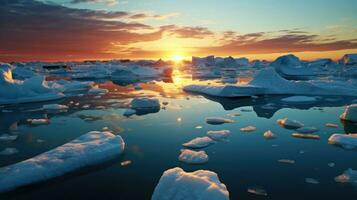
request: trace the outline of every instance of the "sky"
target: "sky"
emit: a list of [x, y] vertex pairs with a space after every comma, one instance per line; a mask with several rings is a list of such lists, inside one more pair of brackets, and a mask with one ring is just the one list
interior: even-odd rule
[[357, 1], [352, 0], [276, 0], [142, 0], [0, 0], [0, 61], [62, 61], [122, 59], [169, 59], [180, 56], [188, 59], [192, 56], [203, 56], [210, 55], [223, 56], [246, 57], [252, 60], [257, 59], [273, 60], [283, 54], [293, 53], [305, 60], [310, 60], [327, 57], [337, 59], [348, 53], [357, 53]]

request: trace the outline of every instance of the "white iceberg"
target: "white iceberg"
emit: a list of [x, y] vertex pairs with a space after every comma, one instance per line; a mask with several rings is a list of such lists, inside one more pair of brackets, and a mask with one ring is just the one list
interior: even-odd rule
[[195, 151], [187, 149], [183, 149], [182, 151], [181, 149], [181, 153], [178, 158], [180, 161], [191, 164], [200, 164], [208, 162], [208, 156], [205, 151]]
[[82, 81], [69, 81], [61, 79], [62, 80], [54, 81], [49, 81], [48, 84], [51, 88], [58, 90], [59, 92], [68, 93], [79, 92], [83, 92], [87, 91], [93, 87], [94, 87], [94, 82]]
[[109, 132], [104, 132], [92, 131], [85, 134], [72, 141], [47, 152], [46, 152], [34, 157], [15, 164], [0, 168], [0, 192], [3, 192], [15, 189], [22, 186], [46, 180], [63, 175], [83, 167], [100, 163], [118, 156], [124, 149], [125, 144], [122, 138], [118, 135], [114, 135]]
[[13, 79], [12, 75], [11, 66], [9, 65], [5, 65], [0, 63], [0, 91], [7, 91], [5, 92], [0, 92], [0, 104], [10, 104], [23, 103], [53, 100], [63, 98], [64, 95], [49, 87], [43, 76], [35, 76], [30, 78], [23, 81], [21, 80], [17, 80]]
[[191, 140], [190, 141], [183, 144], [181, 144], [185, 147], [192, 148], [202, 148], [210, 145], [214, 143], [214, 141], [209, 137], [205, 136], [203, 137], [198, 137]]
[[206, 123], [214, 125], [217, 125], [227, 123], [231, 123], [235, 122], [233, 120], [220, 117], [208, 117], [205, 119]]
[[357, 122], [357, 104], [353, 104], [348, 106], [347, 106], [344, 112], [344, 113], [341, 114], [340, 119], [353, 122]]
[[158, 184], [155, 189], [153, 194], [151, 200], [229, 200], [229, 193], [225, 185], [221, 183], [216, 173], [206, 170], [199, 170], [191, 173], [183, 171], [181, 168], [176, 167], [172, 169], [166, 170], [161, 177]]
[[293, 97], [289, 97], [281, 99], [282, 102], [289, 103], [313, 103], [317, 101], [318, 100], [314, 97], [304, 96], [291, 96]]
[[278, 58], [273, 62], [271, 64], [279, 74], [283, 77], [287, 79], [308, 79], [313, 77], [316, 75], [312, 69], [304, 65], [299, 59], [299, 58], [291, 54], [287, 55], [285, 55]]
[[304, 126], [304, 124], [296, 120], [291, 120], [287, 118], [282, 118], [284, 119], [279, 119], [278, 118], [277, 123], [285, 128], [291, 129], [295, 129], [300, 128]]
[[207, 136], [214, 140], [219, 141], [226, 139], [227, 139], [230, 134], [230, 131], [228, 130], [219, 130], [217, 131], [209, 131], [207, 132]]
[[357, 149], [357, 134], [334, 134], [330, 136], [328, 140], [329, 144], [340, 146], [346, 149]]

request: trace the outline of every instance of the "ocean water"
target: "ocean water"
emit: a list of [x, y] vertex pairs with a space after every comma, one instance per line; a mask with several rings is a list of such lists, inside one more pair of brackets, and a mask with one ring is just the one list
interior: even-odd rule
[[[0, 132], [19, 136], [15, 141], [8, 142], [0, 141], [0, 150], [9, 147], [16, 148], [19, 152], [9, 156], [0, 155], [0, 167], [16, 163], [52, 149], [92, 130], [102, 130], [105, 126], [122, 136], [126, 144], [125, 152], [119, 157], [106, 163], [85, 168], [52, 180], [20, 188], [11, 192], [0, 194], [0, 199], [150, 199], [155, 187], [164, 171], [174, 167], [180, 167], [187, 171], [202, 169], [212, 170], [217, 173], [222, 183], [226, 185], [232, 199], [270, 199], [274, 200], [299, 199], [333, 199], [356, 200], [357, 194], [357, 185], [336, 183], [334, 178], [349, 168], [357, 169], [357, 152], [330, 145], [327, 140], [331, 134], [357, 132], [357, 125], [342, 123], [339, 118], [346, 105], [350, 104], [354, 99], [342, 97], [325, 97], [312, 104], [285, 104], [281, 102], [282, 96], [267, 96], [254, 99], [248, 98], [228, 99], [216, 98], [184, 93], [180, 87], [180, 79], [173, 83], [158, 82], [154, 84], [141, 84], [142, 90], [135, 90], [132, 85], [124, 86], [110, 82], [103, 82], [99, 86], [111, 90], [108, 94], [100, 96], [73, 96], [54, 103], [69, 105], [70, 109], [66, 112], [48, 113], [38, 109], [45, 103], [29, 104], [3, 107], [4, 112], [0, 112]], [[178, 157], [182, 144], [196, 137], [203, 136], [210, 130], [221, 130], [224, 129], [230, 130], [231, 134], [227, 141], [218, 142], [204, 149], [210, 158], [206, 164], [194, 165], [179, 162]], [[160, 109], [127, 118], [122, 115], [128, 102], [135, 96], [154, 97], [169, 104]], [[285, 117], [300, 121], [307, 126], [313, 126], [319, 129], [317, 133], [321, 138], [317, 140], [295, 138], [290, 135], [295, 131], [280, 127], [275, 121]], [[211, 125], [205, 122], [205, 117], [224, 117], [233, 119], [234, 123]], [[30, 118], [40, 118], [44, 116], [50, 118], [50, 124], [34, 126], [28, 124], [26, 120]], [[263, 188], [269, 196], [258, 196], [247, 192], [248, 188]], [[267, 141], [262, 134], [269, 129], [278, 137]], [[239, 129], [249, 125], [255, 126], [258, 130], [248, 133], [240, 132]], [[306, 177], [318, 180], [319, 184], [305, 183]], [[295, 160], [295, 164], [277, 162], [281, 159]], [[325, 123], [335, 123], [339, 128], [327, 128]], [[131, 160], [130, 165], [122, 166], [121, 162]], [[231, 117], [226, 114], [239, 113], [242, 116]], [[328, 163], [334, 163], [335, 167], [330, 167]]]

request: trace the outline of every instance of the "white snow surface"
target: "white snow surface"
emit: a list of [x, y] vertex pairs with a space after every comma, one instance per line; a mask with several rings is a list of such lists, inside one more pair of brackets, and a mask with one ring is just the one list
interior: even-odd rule
[[53, 100], [63, 98], [64, 95], [49, 87], [43, 76], [36, 76], [23, 80], [25, 81], [19, 80], [15, 80], [12, 75], [11, 66], [7, 64], [0, 64], [0, 91], [7, 91], [5, 92], [0, 92], [0, 104], [10, 104], [23, 103]]
[[340, 146], [346, 149], [357, 149], [357, 134], [334, 134], [330, 136], [328, 140], [329, 144]]
[[205, 151], [201, 150], [202, 151], [197, 151], [186, 149], [182, 149], [180, 154], [178, 158], [180, 161], [191, 164], [200, 164], [208, 162], [208, 156]]
[[151, 200], [229, 200], [229, 193], [225, 185], [221, 183], [216, 173], [208, 170], [199, 170], [192, 172], [186, 172], [180, 168], [176, 167], [165, 171], [161, 177], [158, 184], [155, 189], [153, 194]]
[[18, 163], [0, 168], [0, 192], [3, 192], [15, 189], [19, 187], [61, 176], [65, 174], [86, 166], [97, 164], [115, 157], [123, 152], [125, 144], [121, 136], [106, 132], [91, 131], [65, 144], [54, 149]]
[[354, 104], [347, 106], [344, 112], [344, 113], [341, 114], [340, 118], [343, 120], [355, 122], [357, 122], [357, 104]]

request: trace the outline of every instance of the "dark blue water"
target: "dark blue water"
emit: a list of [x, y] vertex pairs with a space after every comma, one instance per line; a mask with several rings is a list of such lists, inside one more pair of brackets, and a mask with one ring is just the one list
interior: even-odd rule
[[[169, 102], [168, 106], [160, 112], [126, 118], [121, 115], [126, 110], [117, 106], [130, 99], [131, 95], [154, 95], [146, 91], [134, 91], [130, 94], [122, 88], [119, 92], [110, 85], [111, 93], [99, 99], [91, 97], [73, 97], [57, 102], [71, 106], [67, 113], [48, 113], [51, 123], [47, 125], [30, 126], [25, 119], [41, 117], [46, 113], [34, 110], [42, 104], [30, 104], [3, 108], [14, 112], [0, 114], [0, 125], [1, 133], [9, 133], [18, 135], [18, 139], [11, 142], [0, 142], [0, 150], [10, 146], [18, 149], [19, 153], [7, 156], [0, 156], [0, 166], [4, 166], [25, 160], [63, 144], [89, 131], [100, 130], [104, 127], [108, 127], [122, 136], [126, 144], [125, 153], [116, 159], [98, 166], [86, 168], [56, 179], [33, 185], [24, 187], [9, 193], [1, 194], [0, 199], [145, 199], [149, 199], [164, 170], [178, 166], [187, 171], [206, 169], [216, 172], [222, 183], [226, 184], [231, 199], [270, 199], [274, 200], [299, 199], [334, 199], [357, 200], [357, 187], [350, 184], [335, 183], [334, 178], [349, 168], [357, 169], [357, 152], [330, 145], [326, 141], [332, 133], [343, 133], [355, 131], [357, 126], [353, 124], [342, 124], [338, 117], [343, 111], [345, 105], [351, 103], [352, 99], [335, 97], [310, 105], [283, 105], [280, 101], [281, 97], [262, 97], [258, 99], [220, 99], [180, 93], [175, 95], [166, 93], [157, 86], [147, 84], [144, 89], [155, 91], [161, 102], [165, 101]], [[227, 129], [232, 131], [228, 141], [217, 143], [204, 149], [209, 156], [209, 162], [201, 165], [192, 165], [179, 162], [177, 158], [182, 148], [181, 144], [199, 136], [204, 136], [208, 130], [220, 130]], [[311, 140], [295, 138], [290, 135], [295, 131], [282, 128], [276, 123], [277, 119], [286, 117], [301, 121], [307, 126], [319, 127], [320, 140]], [[210, 125], [205, 123], [205, 117], [225, 117], [235, 119], [234, 123], [219, 125]], [[248, 188], [257, 186], [266, 189], [268, 197], [257, 196], [247, 192]], [[277, 139], [265, 140], [262, 135], [267, 129], [277, 134]], [[242, 133], [238, 129], [249, 125], [257, 127], [256, 132]], [[306, 183], [304, 178], [313, 178], [319, 181], [318, 185]], [[286, 164], [278, 162], [279, 159], [295, 160], [295, 164]], [[264, 109], [263, 105], [274, 102], [276, 109]], [[335, 129], [326, 127], [325, 123], [334, 123], [340, 126]], [[133, 161], [129, 166], [121, 166], [121, 162], [127, 160]], [[225, 114], [238, 113], [242, 116], [230, 117]], [[80, 102], [80, 106], [70, 105], [69, 101]], [[241, 108], [250, 108], [252, 112], [242, 112]], [[86, 109], [80, 107], [85, 104], [91, 105]], [[331, 162], [335, 163], [334, 168], [327, 165]], [[195, 126], [202, 126], [201, 130]]]

